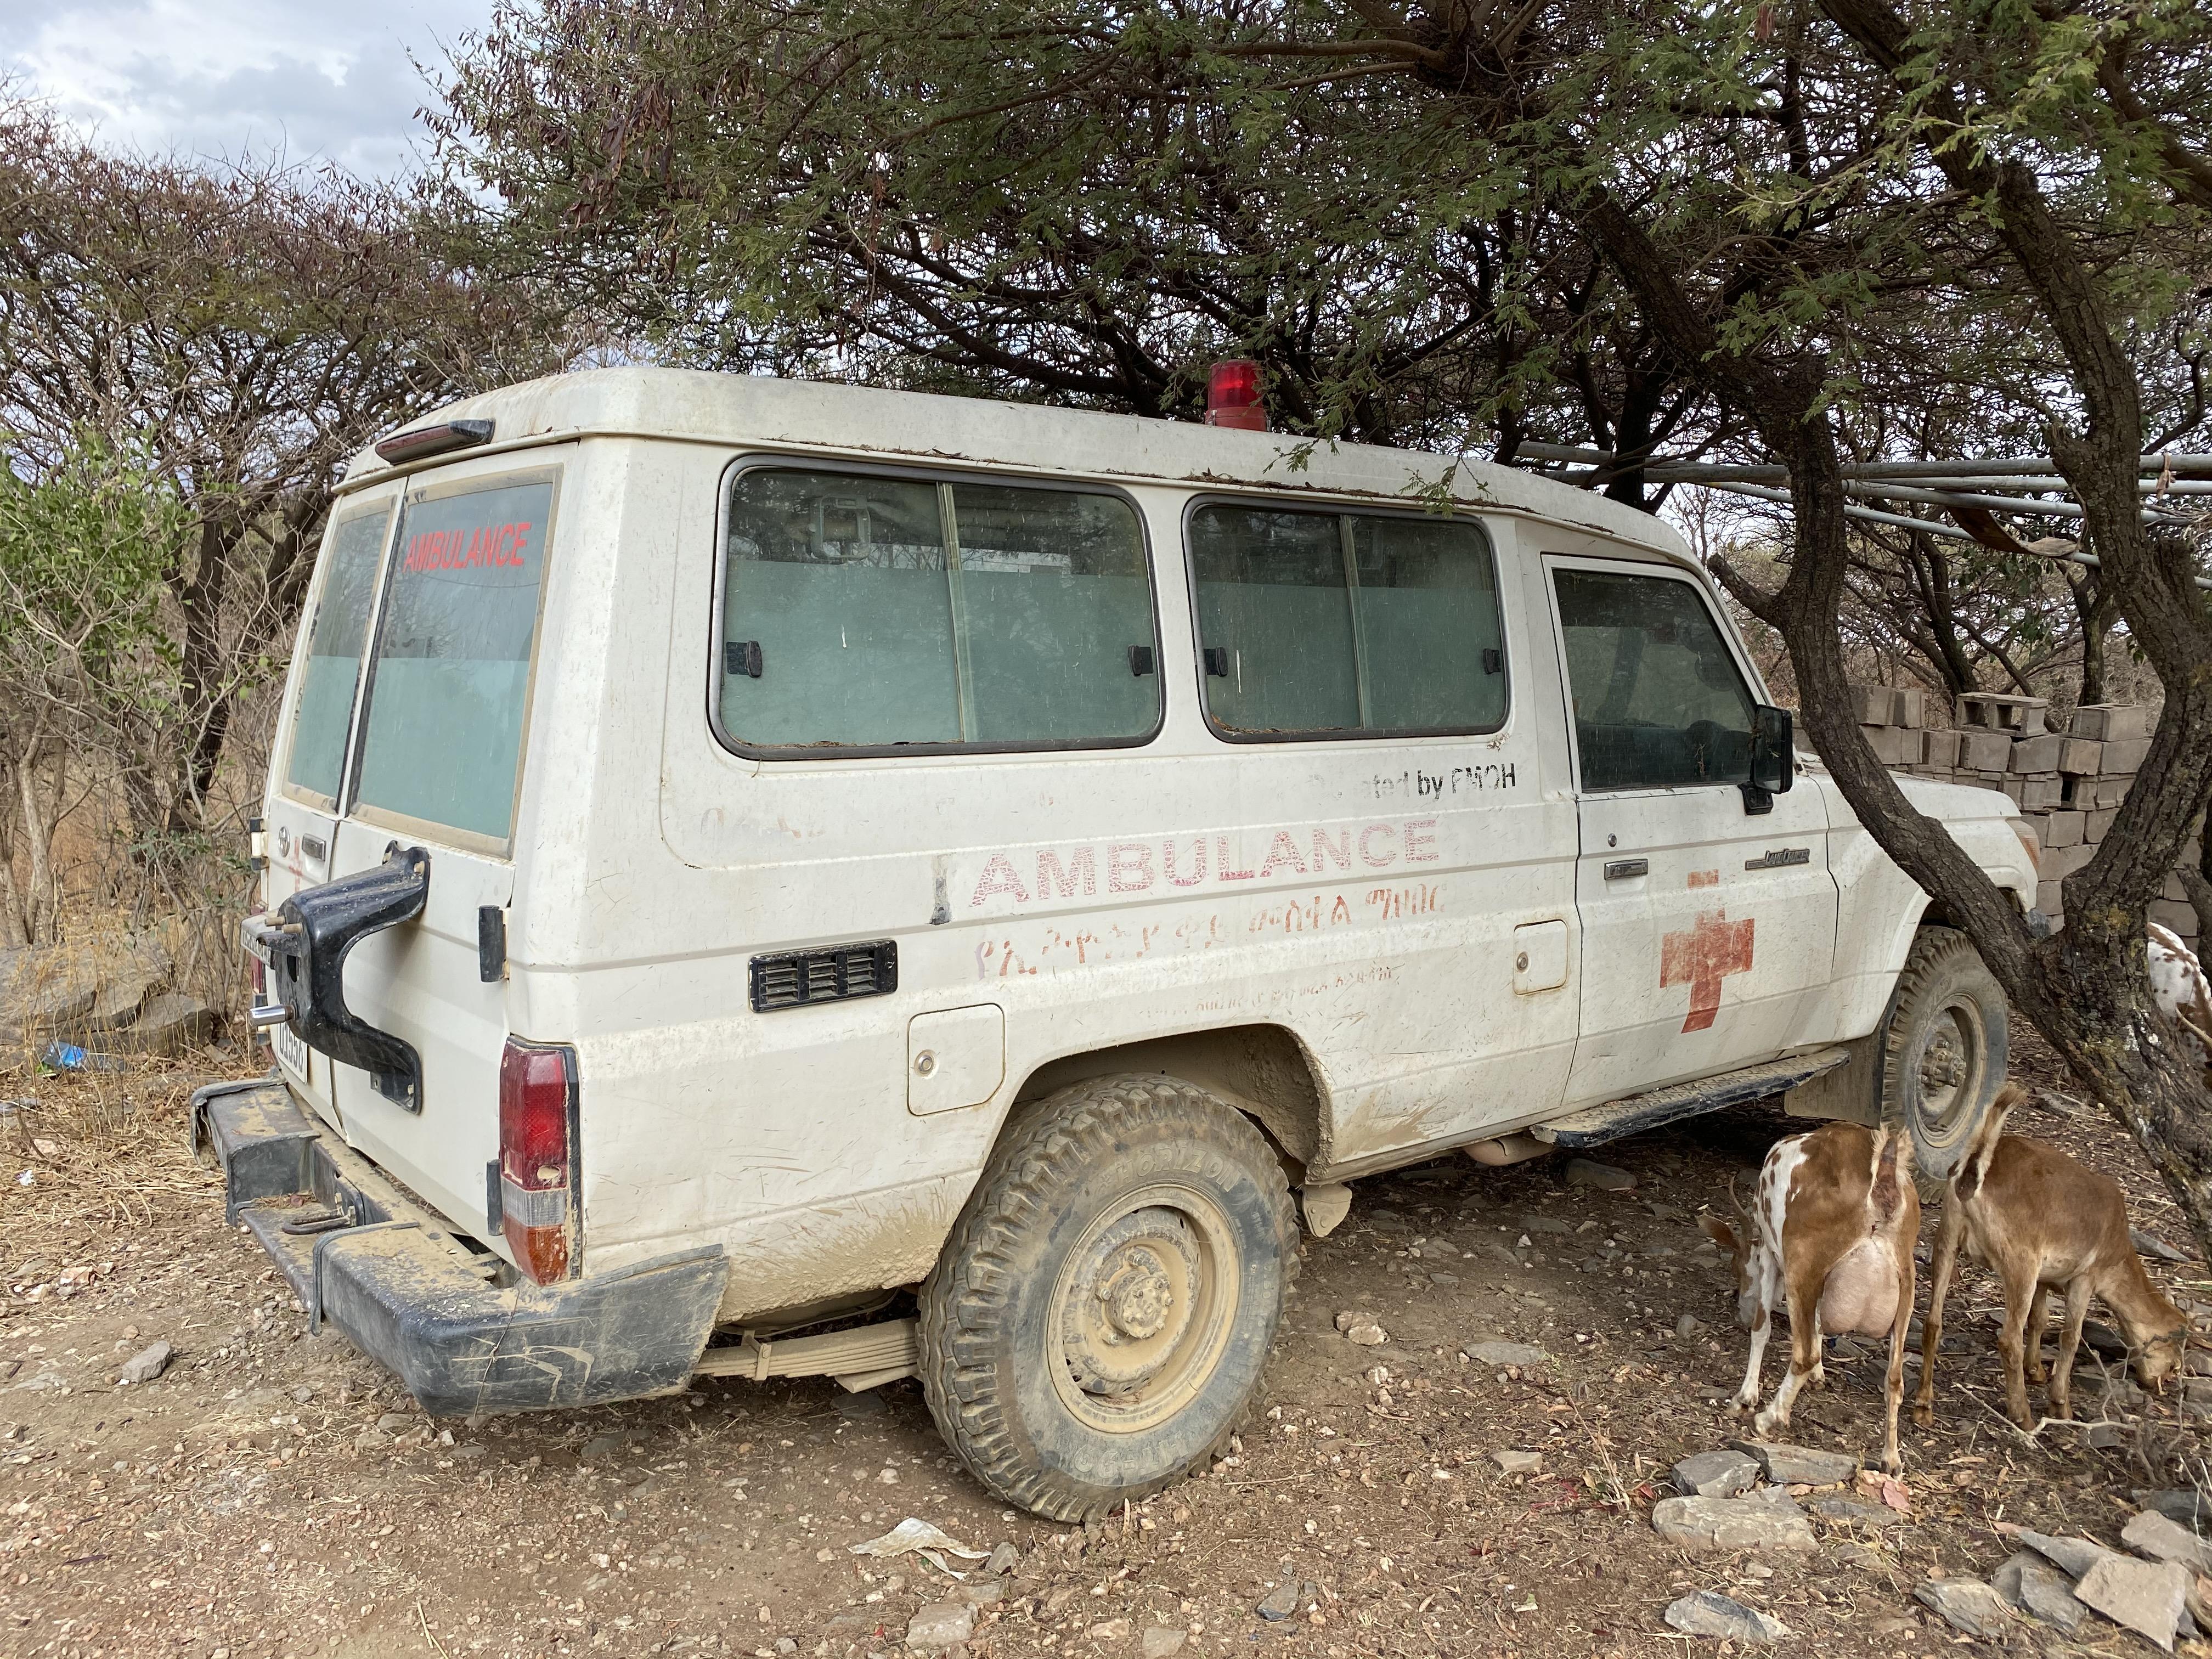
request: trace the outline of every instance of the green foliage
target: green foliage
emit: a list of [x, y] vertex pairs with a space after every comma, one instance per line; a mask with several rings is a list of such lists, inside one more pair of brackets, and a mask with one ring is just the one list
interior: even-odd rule
[[167, 474], [140, 445], [118, 445], [88, 428], [56, 463], [33, 471], [18, 451], [0, 447], [0, 716], [14, 727], [90, 732], [119, 714], [163, 720], [175, 707], [179, 652], [163, 615], [165, 575], [183, 558], [193, 532], [193, 517]]

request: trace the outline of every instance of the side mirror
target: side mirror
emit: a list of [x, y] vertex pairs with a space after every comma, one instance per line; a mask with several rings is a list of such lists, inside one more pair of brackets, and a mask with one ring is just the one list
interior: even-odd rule
[[1747, 814], [1760, 814], [1771, 811], [1772, 795], [1790, 791], [1795, 778], [1794, 720], [1790, 710], [1759, 704], [1753, 708], [1750, 749], [1749, 777], [1741, 784]]

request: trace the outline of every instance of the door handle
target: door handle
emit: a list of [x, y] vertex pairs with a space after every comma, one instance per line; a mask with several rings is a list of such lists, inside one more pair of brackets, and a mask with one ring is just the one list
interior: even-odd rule
[[1631, 859], [1607, 862], [1604, 867], [1604, 878], [1609, 881], [1645, 876], [1649, 873], [1648, 859]]

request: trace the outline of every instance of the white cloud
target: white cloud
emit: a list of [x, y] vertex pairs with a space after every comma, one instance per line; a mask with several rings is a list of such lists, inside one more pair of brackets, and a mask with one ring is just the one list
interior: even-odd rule
[[31, 92], [52, 100], [62, 113], [109, 146], [219, 157], [280, 152], [295, 161], [329, 159], [357, 172], [386, 175], [408, 168], [422, 143], [414, 112], [429, 94], [409, 56], [432, 68], [443, 64], [446, 46], [487, 23], [492, 0], [383, 0], [373, 6], [324, 0], [61, 0], [45, 7], [0, 3], [0, 58]]

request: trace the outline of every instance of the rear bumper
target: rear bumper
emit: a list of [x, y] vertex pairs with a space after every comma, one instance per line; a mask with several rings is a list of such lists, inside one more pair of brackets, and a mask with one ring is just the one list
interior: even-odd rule
[[193, 1150], [211, 1152], [227, 1177], [227, 1221], [245, 1225], [275, 1261], [307, 1310], [311, 1330], [327, 1322], [398, 1376], [428, 1413], [447, 1415], [578, 1407], [673, 1392], [684, 1387], [708, 1338], [727, 1270], [719, 1245], [544, 1287], [518, 1282], [502, 1261], [455, 1237], [446, 1223], [308, 1118], [281, 1080], [214, 1085], [194, 1094], [190, 1121]]

